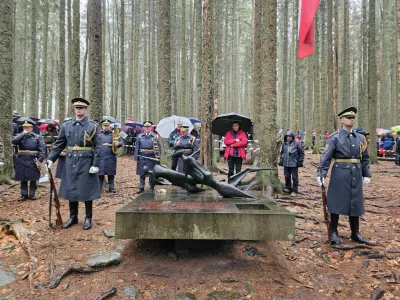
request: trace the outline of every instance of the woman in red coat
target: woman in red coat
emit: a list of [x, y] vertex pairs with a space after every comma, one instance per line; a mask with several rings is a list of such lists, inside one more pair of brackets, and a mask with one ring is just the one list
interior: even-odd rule
[[233, 120], [232, 125], [232, 130], [228, 131], [225, 136], [224, 140], [224, 144], [226, 145], [224, 156], [228, 161], [228, 166], [229, 170], [228, 175], [228, 180], [234, 173], [234, 167], [236, 170], [235, 174], [241, 171], [242, 162], [246, 157], [246, 153], [245, 148], [247, 144], [247, 139], [246, 134], [240, 127], [239, 122]]

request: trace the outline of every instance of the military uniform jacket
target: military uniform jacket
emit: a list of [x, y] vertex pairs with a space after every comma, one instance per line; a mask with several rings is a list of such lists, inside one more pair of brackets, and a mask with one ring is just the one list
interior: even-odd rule
[[[35, 181], [39, 180], [40, 176], [40, 171], [36, 165], [34, 160], [37, 159], [41, 162], [44, 160], [45, 152], [45, 147], [38, 135], [32, 132], [31, 134], [24, 134], [22, 133], [13, 138], [12, 143], [18, 146], [18, 151], [20, 151], [16, 154], [15, 165], [15, 180], [20, 181]], [[24, 152], [26, 151], [33, 151], [31, 152]]]
[[[183, 155], [188, 156], [189, 156], [195, 152], [199, 149], [199, 141], [193, 136], [189, 134], [185, 136], [182, 136], [184, 135], [178, 137], [176, 141], [179, 141], [180, 145], [179, 146], [175, 146], [173, 152], [175, 153], [179, 152], [183, 152]], [[177, 162], [178, 172], [183, 173], [184, 173], [183, 166], [183, 161], [182, 156], [179, 156]], [[194, 156], [195, 159], [198, 159], [199, 155], [199, 151]]]
[[154, 158], [161, 155], [161, 147], [160, 142], [156, 134], [152, 132], [148, 134], [144, 133], [138, 135], [135, 145], [134, 160], [138, 161], [137, 165], [136, 174], [140, 176], [143, 175], [143, 169], [146, 165], [151, 172], [154, 168], [154, 163], [148, 160], [139, 157], [139, 155], [142, 156]]
[[[58, 138], [55, 143], [52, 151], [47, 158], [52, 161], [56, 161], [62, 151], [67, 147], [67, 152], [65, 162], [65, 166], [63, 170], [61, 183], [59, 192], [59, 196], [64, 199], [74, 202], [81, 201], [88, 201], [100, 198], [100, 187], [98, 174], [90, 174], [89, 170], [91, 166], [100, 167], [100, 155], [102, 146], [102, 142], [99, 136], [99, 129], [96, 123], [89, 121], [88, 117], [84, 117], [81, 121], [75, 118], [65, 121], [62, 125]], [[69, 148], [74, 146], [91, 148], [87, 150], [73, 150]]]
[[[102, 147], [99, 171], [98, 175], [116, 175], [117, 162], [117, 158], [116, 154], [113, 153], [112, 148], [113, 139], [112, 136], [112, 131], [102, 131], [99, 135], [101, 140], [102, 140]], [[122, 142], [119, 142], [118, 148], [122, 146]]]
[[363, 177], [370, 177], [369, 163], [370, 163], [366, 140], [364, 136], [354, 131], [350, 132], [342, 128], [337, 132], [329, 136], [323, 153], [318, 171], [318, 176], [326, 177], [331, 163], [331, 159], [360, 159], [361, 163], [338, 162], [334, 162], [332, 168], [327, 197], [327, 204], [329, 212], [337, 214], [352, 216], [359, 216], [364, 214], [364, 204], [362, 188], [363, 181]]

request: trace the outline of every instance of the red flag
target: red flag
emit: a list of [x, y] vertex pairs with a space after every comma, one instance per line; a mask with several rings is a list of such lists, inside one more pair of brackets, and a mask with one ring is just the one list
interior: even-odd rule
[[320, 0], [299, 0], [299, 33], [298, 38], [299, 36], [298, 43], [298, 59], [301, 59], [314, 53], [314, 19], [317, 12]]

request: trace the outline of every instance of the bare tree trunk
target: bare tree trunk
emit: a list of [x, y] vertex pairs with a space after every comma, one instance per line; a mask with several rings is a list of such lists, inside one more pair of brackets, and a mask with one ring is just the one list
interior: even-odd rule
[[37, 117], [38, 115], [38, 108], [37, 95], [36, 84], [37, 50], [37, 44], [36, 46], [37, 38], [36, 34], [37, 12], [38, 0], [32, 0], [31, 28], [31, 49], [30, 68], [30, 72], [29, 95], [29, 103], [27, 107], [27, 115]]
[[[369, 114], [369, 132], [374, 134], [377, 126], [376, 118], [377, 120], [377, 111], [376, 107], [377, 103], [377, 76], [376, 53], [376, 44], [375, 33], [376, 29], [375, 16], [375, 1], [369, 1], [369, 24], [368, 59], [368, 92]], [[369, 146], [369, 152], [371, 163], [376, 164], [377, 162], [377, 147], [374, 139], [373, 138]]]
[[14, 45], [13, 14], [13, 0], [2, 0], [0, 3], [0, 29], [0, 74], [2, 75], [0, 81], [0, 101], [2, 108], [0, 111], [0, 161], [5, 164], [0, 169], [0, 182], [8, 181], [13, 176], [13, 170], [12, 151], [11, 140], [12, 114], [13, 94], [14, 88], [13, 84], [14, 66], [13, 58], [14, 54]]
[[89, 97], [91, 104], [91, 120], [100, 121], [103, 113], [102, 88], [102, 14], [102, 9], [101, 0], [89, 0], [89, 9], [90, 13], [89, 20]]
[[159, 20], [160, 38], [159, 58], [160, 78], [159, 82], [160, 106], [160, 118], [164, 118], [171, 115], [171, 76], [170, 37], [171, 36], [170, 31], [171, 31], [170, 24], [170, 0], [160, 0], [160, 16]]
[[125, 90], [125, 53], [124, 49], [125, 45], [125, 20], [124, 16], [125, 12], [125, 7], [124, 0], [121, 0], [120, 17], [120, 50], [120, 78], [121, 96], [121, 100], [120, 113], [121, 119], [125, 119], [127, 116], [126, 111]]
[[212, 43], [213, 21], [213, 0], [204, 0], [203, 5], [203, 27], [202, 52], [203, 56], [202, 63], [202, 92], [201, 113], [202, 135], [200, 150], [200, 163], [210, 170], [212, 169], [213, 162], [212, 157], [212, 142], [211, 123], [213, 116], [214, 103], [213, 76], [213, 54]]
[[65, 40], [65, 0], [60, 0], [59, 21], [60, 34], [59, 43], [59, 64], [58, 75], [59, 73], [58, 80], [58, 100], [57, 102], [58, 106], [56, 109], [56, 117], [60, 120], [64, 120], [66, 116], [65, 101], [65, 47], [66, 49]]
[[[78, 97], [81, 95], [80, 92], [80, 4], [79, 0], [73, 0], [73, 9], [72, 7], [73, 16], [72, 42], [69, 46], [71, 49], [71, 54], [70, 58], [71, 60], [70, 64], [71, 69], [69, 70], [71, 74], [70, 75], [70, 93], [71, 97]], [[68, 30], [71, 31], [71, 28]]]
[[50, 1], [46, 0], [44, 2], [44, 31], [43, 52], [44, 56], [43, 61], [42, 85], [41, 102], [41, 111], [40, 116], [43, 118], [49, 117], [47, 115], [47, 107], [48, 103], [47, 94], [47, 75], [48, 57], [47, 48], [48, 50], [48, 46], [49, 20], [49, 2]]

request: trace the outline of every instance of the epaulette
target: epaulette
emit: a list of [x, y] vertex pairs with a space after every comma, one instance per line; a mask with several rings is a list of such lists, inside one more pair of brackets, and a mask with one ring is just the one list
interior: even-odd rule
[[338, 134], [340, 132], [338, 131], [335, 132], [331, 134], [330, 134], [328, 138], [330, 138]]
[[72, 118], [68, 117], [70, 118], [65, 118], [63, 122], [64, 123], [68, 122], [72, 120]]

